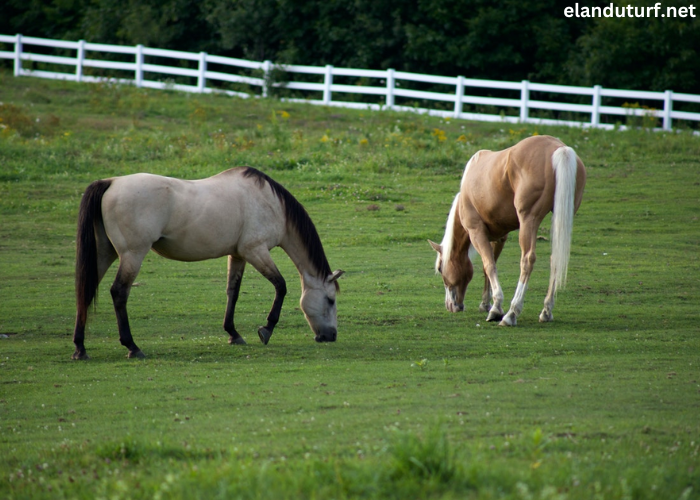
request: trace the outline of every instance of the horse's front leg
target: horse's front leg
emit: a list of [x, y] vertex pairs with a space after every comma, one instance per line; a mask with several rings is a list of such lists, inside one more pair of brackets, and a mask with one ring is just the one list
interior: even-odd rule
[[503, 326], [515, 326], [517, 323], [517, 319], [523, 310], [525, 293], [527, 289], [530, 276], [536, 260], [535, 248], [536, 244], [537, 230], [541, 221], [532, 219], [521, 220], [521, 225], [519, 235], [519, 242], [521, 249], [521, 258], [520, 262], [521, 272], [517, 287], [508, 312], [503, 318], [499, 325]]
[[241, 336], [236, 330], [234, 324], [234, 316], [235, 308], [239, 295], [240, 287], [246, 263], [241, 257], [228, 256], [228, 263], [227, 297], [228, 298], [223, 327], [229, 335], [229, 344], [247, 344]]
[[[479, 312], [489, 312], [491, 307], [492, 291], [490, 281], [484, 267], [484, 286], [482, 294], [482, 300], [479, 306]], [[508, 236], [507, 235], [491, 243], [494, 257], [494, 261], [496, 263], [503, 249]]]
[[282, 307], [287, 291], [286, 282], [274, 263], [267, 248], [259, 249], [255, 252], [246, 253], [246, 260], [252, 265], [267, 279], [272, 283], [275, 288], [275, 298], [271, 309], [267, 317], [267, 322], [265, 326], [259, 327], [258, 332], [259, 337], [263, 344], [267, 345], [275, 327], [279, 320]]
[[268, 315], [266, 326], [258, 328], [258, 334], [261, 341], [266, 345], [267, 345], [275, 327], [279, 320], [280, 315], [285, 296], [287, 292], [286, 283], [279, 271], [277, 274], [265, 276], [275, 287], [275, 298], [271, 309]]
[[501, 319], [504, 314], [502, 307], [504, 295], [497, 276], [496, 264], [494, 250], [490, 243], [483, 227], [469, 228], [469, 232], [472, 243], [480, 255], [482, 259], [486, 280], [490, 283], [493, 300], [493, 304], [490, 308], [486, 321], [497, 321]]
[[131, 332], [128, 318], [126, 304], [134, 281], [139, 271], [143, 258], [144, 257], [131, 254], [120, 255], [120, 263], [115, 280], [110, 290], [112, 297], [116, 314], [121, 344], [128, 349], [128, 358], [146, 358], [143, 353], [134, 342]]

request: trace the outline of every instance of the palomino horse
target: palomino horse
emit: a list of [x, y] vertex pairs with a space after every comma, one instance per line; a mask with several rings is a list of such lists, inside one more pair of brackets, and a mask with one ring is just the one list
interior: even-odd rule
[[[586, 179], [585, 167], [574, 151], [555, 138], [548, 136], [535, 136], [523, 140], [514, 146], [498, 152], [483, 150], [476, 153], [467, 164], [462, 178], [460, 191], [455, 198], [450, 211], [443, 240], [439, 245], [430, 241], [431, 246], [437, 251], [436, 270], [442, 276], [446, 291], [445, 304], [449, 311], [455, 312], [464, 310], [463, 302], [467, 287], [473, 276], [472, 256], [475, 249], [482, 257], [485, 279], [485, 284], [479, 311], [488, 312], [487, 321], [500, 321], [500, 325], [514, 326], [523, 308], [524, 297], [536, 257], [535, 250], [538, 227], [549, 212], [553, 212], [551, 233], [552, 251], [550, 262], [551, 270], [549, 287], [539, 319], [542, 323], [551, 321], [556, 291], [564, 285], [566, 280], [574, 215], [581, 203]], [[497, 276], [496, 262], [506, 240], [508, 233], [519, 228], [521, 253], [519, 281], [508, 313], [504, 315], [502, 306], [504, 295]]]
[[73, 359], [87, 359], [84, 338], [88, 307], [96, 297], [99, 283], [112, 263], [119, 257], [119, 266], [111, 291], [117, 318], [120, 341], [128, 350], [128, 357], [145, 357], [132, 338], [126, 308], [128, 296], [145, 256], [151, 249], [164, 257], [181, 261], [196, 261], [228, 256], [227, 304], [223, 326], [231, 344], [246, 344], [234, 327], [234, 312], [245, 266], [247, 261], [275, 286], [275, 298], [265, 326], [258, 329], [260, 340], [266, 345], [278, 321], [286, 291], [286, 283], [271, 258], [269, 250], [278, 245], [287, 253], [299, 271], [302, 287], [301, 308], [318, 342], [335, 341], [337, 334], [336, 292], [342, 271], [331, 271], [316, 228], [304, 208], [286, 189], [266, 175], [250, 166], [228, 170], [207, 179], [189, 181], [141, 173], [93, 182], [84, 193], [80, 206], [77, 239], [76, 283], [77, 315], [73, 340], [76, 347]]

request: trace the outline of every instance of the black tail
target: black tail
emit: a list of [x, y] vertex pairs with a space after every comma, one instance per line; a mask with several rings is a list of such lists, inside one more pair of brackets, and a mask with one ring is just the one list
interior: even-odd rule
[[76, 243], [77, 247], [76, 258], [76, 275], [75, 279], [77, 312], [78, 321], [84, 325], [87, 319], [87, 313], [89, 306], [94, 302], [96, 304], [99, 281], [98, 271], [97, 244], [95, 229], [97, 224], [102, 224], [101, 202], [104, 194], [111, 185], [112, 180], [98, 180], [89, 185], [82, 197], [79, 211]]

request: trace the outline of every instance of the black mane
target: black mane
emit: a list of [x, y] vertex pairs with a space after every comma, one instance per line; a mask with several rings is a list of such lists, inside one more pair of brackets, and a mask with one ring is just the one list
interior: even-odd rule
[[264, 173], [252, 167], [246, 167], [243, 171], [243, 176], [255, 179], [262, 188], [266, 182], [285, 208], [287, 223], [294, 228], [301, 239], [308, 253], [309, 259], [320, 277], [327, 278], [332, 272], [316, 228], [307, 212], [300, 202], [284, 187]]

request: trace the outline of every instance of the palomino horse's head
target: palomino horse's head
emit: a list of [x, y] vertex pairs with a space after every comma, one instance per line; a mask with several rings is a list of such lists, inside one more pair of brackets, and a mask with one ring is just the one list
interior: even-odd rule
[[436, 273], [441, 274], [445, 288], [445, 305], [447, 310], [451, 312], [460, 312], [464, 310], [464, 299], [468, 285], [473, 277], [473, 266], [470, 257], [469, 252], [444, 252], [443, 246], [432, 241], [428, 240], [431, 246], [437, 253], [437, 257], [435, 267]]
[[316, 342], [332, 342], [336, 340], [337, 334], [337, 318], [336, 295], [338, 288], [337, 280], [345, 271], [339, 270], [324, 278], [308, 275], [304, 276], [304, 284], [300, 302], [300, 306], [315, 336]]

